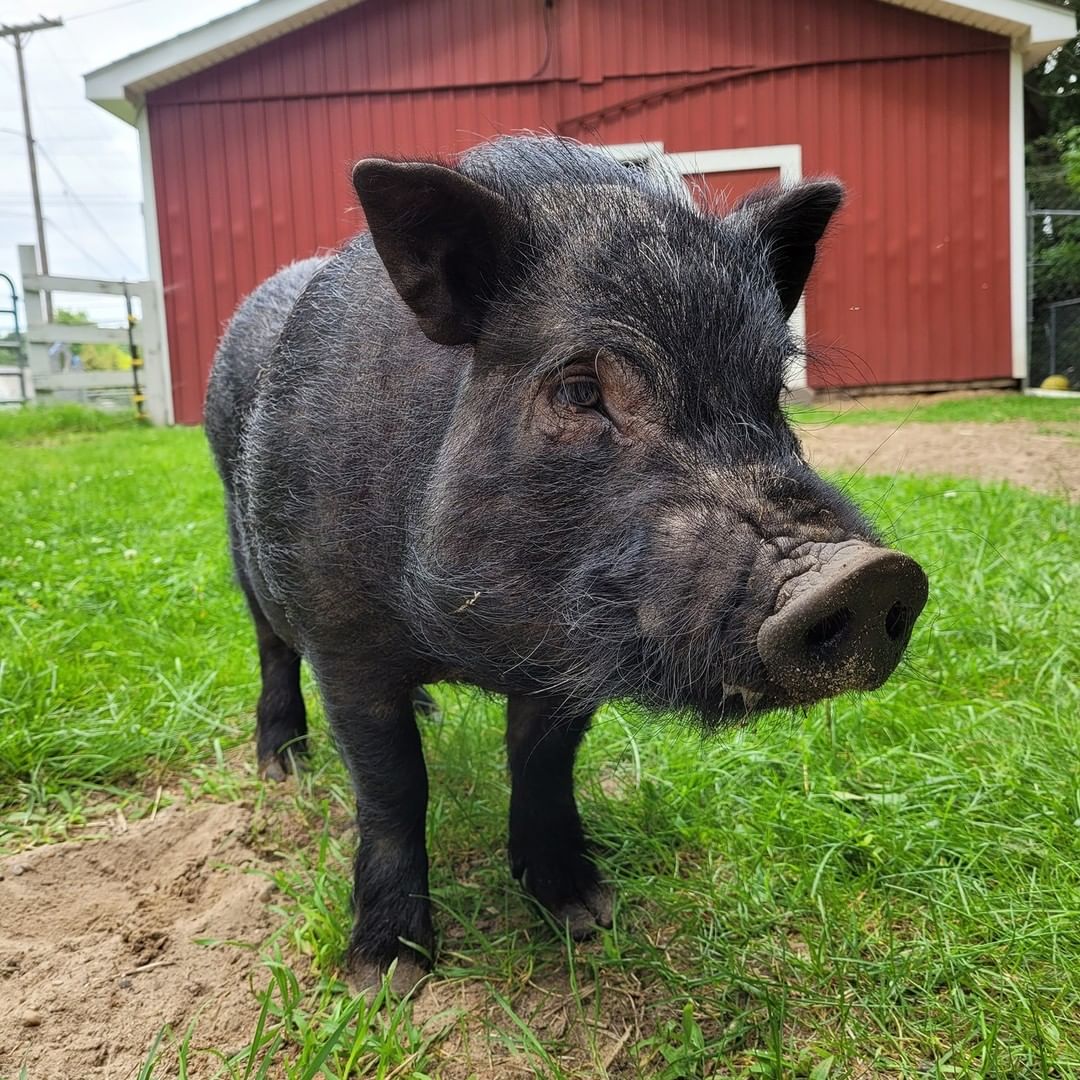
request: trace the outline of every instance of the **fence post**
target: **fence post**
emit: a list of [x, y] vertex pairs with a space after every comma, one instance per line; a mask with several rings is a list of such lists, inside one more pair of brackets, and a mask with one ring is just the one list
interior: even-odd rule
[[1027, 209], [1027, 247], [1026, 270], [1027, 305], [1027, 339], [1028, 369], [1023, 384], [1025, 388], [1031, 384], [1035, 354], [1034, 348], [1035, 336], [1035, 258], [1036, 226], [1034, 208], [1034, 203], [1029, 197]]
[[1051, 315], [1050, 347], [1049, 366], [1049, 374], [1052, 375], [1056, 373], [1057, 325], [1057, 317], [1058, 309], [1056, 305], [1051, 305], [1050, 309]]
[[154, 425], [165, 425], [170, 421], [166, 391], [168, 383], [164, 369], [165, 358], [162, 345], [164, 329], [163, 322], [157, 299], [157, 292], [152, 283], [142, 283], [134, 290], [141, 300], [142, 318], [140, 325], [143, 366], [143, 376], [146, 414]]
[[26, 331], [27, 353], [27, 361], [31, 378], [46, 378], [51, 372], [48, 345], [41, 341], [41, 330], [46, 324], [44, 317], [41, 291], [27, 284], [38, 276], [37, 254], [34, 245], [18, 245], [18, 254], [23, 287], [23, 294], [27, 323]]

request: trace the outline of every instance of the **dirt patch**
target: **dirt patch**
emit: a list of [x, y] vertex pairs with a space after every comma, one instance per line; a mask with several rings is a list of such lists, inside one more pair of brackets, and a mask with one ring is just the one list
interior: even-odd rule
[[260, 943], [271, 928], [266, 905], [274, 889], [260, 870], [270, 865], [250, 844], [251, 811], [242, 806], [213, 804], [194, 810], [172, 807], [105, 840], [52, 845], [23, 853], [0, 862], [0, 988], [5, 1006], [0, 1012], [0, 1075], [15, 1075], [25, 1066], [31, 1080], [91, 1077], [127, 1078], [136, 1073], [158, 1031], [167, 1023], [180, 1032], [198, 1015], [198, 1044], [234, 1050], [247, 1043], [259, 1009], [248, 982], [258, 967], [258, 952], [226, 944], [202, 944], [198, 941]]
[[846, 425], [840, 424], [800, 429], [800, 438], [813, 465], [823, 469], [881, 474], [906, 473], [937, 474], [1008, 482], [1075, 501], [1080, 497], [1080, 441], [1065, 434], [1047, 433], [1031, 421], [1010, 421], [990, 425], [971, 423], [923, 423], [908, 421], [901, 424]]
[[[258, 957], [277, 919], [269, 907], [274, 894], [265, 872], [312, 840], [294, 806], [282, 797], [280, 806], [264, 807], [257, 815], [244, 804], [178, 805], [98, 839], [47, 845], [2, 860], [0, 873], [0, 1077], [16, 1077], [24, 1067], [29, 1080], [134, 1080], [162, 1026], [169, 1025], [179, 1038], [196, 1021], [193, 1049], [210, 1048], [229, 1054], [247, 1046], [254, 1032], [260, 1006], [253, 993], [269, 982]], [[566, 970], [561, 965], [543, 974], [530, 972], [502, 992], [536, 1036], [553, 1046], [568, 1076], [592, 1076], [624, 1058], [646, 1026], [646, 994], [618, 971], [591, 984], [583, 971], [576, 1005]], [[515, 1028], [484, 979], [434, 979], [415, 992], [412, 1020], [432, 1041], [443, 1080], [507, 1080], [533, 1074], [534, 1060], [512, 1041], [493, 1037], [492, 1031]], [[218, 1059], [195, 1052], [188, 1070], [193, 1080], [217, 1075]], [[267, 826], [287, 846], [281, 856], [261, 850]], [[166, 1051], [154, 1076], [172, 1076], [174, 1058]], [[532, 919], [524, 904], [519, 911], [522, 927]], [[581, 946], [582, 956], [601, 947], [595, 942]], [[603, 997], [603, 1008], [593, 1009], [594, 997]]]

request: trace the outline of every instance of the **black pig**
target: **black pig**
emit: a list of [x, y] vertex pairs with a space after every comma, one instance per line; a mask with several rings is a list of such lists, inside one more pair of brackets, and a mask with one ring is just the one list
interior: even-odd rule
[[310, 662], [354, 786], [362, 841], [356, 858], [349, 970], [355, 982], [370, 986], [396, 957], [399, 986], [417, 979], [434, 953], [425, 840], [427, 777], [412, 701], [422, 683], [459, 679], [508, 696], [511, 867], [527, 889], [578, 936], [611, 920], [611, 897], [590, 858], [572, 787], [573, 756], [596, 707], [623, 698], [712, 727], [885, 682], [901, 657], [928, 590], [920, 566], [883, 543], [848, 499], [809, 469], [781, 408], [785, 367], [797, 347], [787, 327], [843, 190], [829, 179], [757, 191], [725, 216], [695, 207], [678, 177], [623, 165], [601, 150], [554, 138], [510, 137], [479, 146], [452, 165], [364, 160], [353, 179], [370, 228], [332, 256], [292, 264], [242, 302], [217, 352], [206, 403], [206, 427], [225, 486], [232, 555], [256, 626], [262, 674], [256, 749], [263, 773], [281, 779], [304, 748], [306, 721], [299, 679], [301, 655]]

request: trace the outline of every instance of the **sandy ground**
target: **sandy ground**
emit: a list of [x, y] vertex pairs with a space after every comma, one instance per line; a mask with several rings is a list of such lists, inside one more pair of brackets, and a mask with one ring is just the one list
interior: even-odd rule
[[835, 424], [801, 429], [800, 436], [811, 462], [819, 468], [852, 472], [858, 470], [872, 474], [915, 473], [940, 473], [963, 478], [1006, 481], [1076, 501], [1080, 496], [1080, 432], [1048, 432], [1044, 426], [1021, 420], [994, 424], [924, 423], [909, 420], [899, 425], [855, 425]]
[[250, 846], [251, 811], [239, 805], [214, 805], [191, 810], [175, 807], [127, 827], [117, 824], [114, 836], [96, 841], [55, 844], [2, 860], [0, 870], [0, 1075], [14, 1078], [25, 1065], [31, 1080], [75, 1080], [83, 1077], [126, 1078], [134, 1075], [162, 1024], [181, 1031], [198, 1012], [200, 1044], [238, 1050], [248, 1041], [257, 1011], [248, 980], [258, 970], [257, 954], [231, 946], [197, 945], [198, 940], [262, 942], [271, 927], [266, 905], [274, 889], [263, 873], [273, 862]]
[[[198, 1015], [197, 1045], [239, 1050], [250, 1039], [259, 1008], [251, 990], [267, 984], [255, 951], [217, 942], [263, 943], [272, 928], [272, 888], [266, 875], [281, 858], [258, 840], [264, 834], [247, 806], [214, 804], [190, 808], [177, 806], [130, 825], [118, 820], [107, 838], [44, 847], [0, 860], [0, 1077], [15, 1077], [25, 1065], [30, 1080], [134, 1077], [162, 1024], [181, 1032]], [[988, 426], [908, 422], [899, 427], [831, 425], [803, 434], [808, 453], [819, 467], [880, 473], [925, 472], [1007, 481], [1076, 500], [1080, 494], [1080, 440], [1021, 421]], [[426, 1025], [445, 1017], [480, 1016], [490, 1002], [475, 1000], [481, 985], [433, 983], [417, 998], [415, 1020]], [[450, 1047], [445, 1076], [520, 1076], [523, 1063], [492, 1059], [490, 1047], [475, 1058], [455, 1032], [443, 1044]], [[564, 986], [535, 987], [536, 1002], [517, 1002], [539, 1031], [565, 1032]], [[636, 1033], [636, 1006], [590, 1038], [615, 1056]], [[192, 1075], [205, 1075], [210, 1066], [205, 1057]], [[475, 1051], [488, 1042], [481, 1037], [472, 1045]]]
[[[97, 839], [44, 846], [0, 860], [0, 1078], [15, 1080], [24, 1067], [29, 1080], [134, 1080], [163, 1024], [181, 1036], [193, 1019], [198, 1020], [189, 1075], [195, 1080], [214, 1076], [221, 1063], [200, 1049], [238, 1052], [252, 1039], [260, 1008], [254, 992], [264, 990], [270, 978], [259, 963], [259, 947], [279, 922], [267, 873], [288, 854], [264, 848], [268, 834], [282, 835], [291, 852], [313, 842], [291, 797], [292, 784], [269, 788], [259, 814], [242, 804], [177, 805]], [[506, 1021], [484, 982], [432, 979], [416, 992], [412, 1021], [438, 1043], [440, 1080], [501, 1080], [531, 1075], [530, 1064], [510, 1047], [487, 1037], [486, 1023]], [[619, 993], [601, 1018], [574, 1014], [566, 973], [537, 975], [512, 995], [514, 1008], [541, 1038], [561, 1039], [570, 1046], [560, 1057], [571, 1075], [591, 1075], [590, 1045], [610, 1062], [647, 1029], [650, 1003], [618, 973]], [[155, 1077], [175, 1076], [175, 1057], [164, 1050]], [[302, 973], [307, 963], [281, 942], [282, 951]], [[520, 919], [530, 923], [533, 915], [522, 903]], [[463, 944], [446, 939], [447, 950]]]

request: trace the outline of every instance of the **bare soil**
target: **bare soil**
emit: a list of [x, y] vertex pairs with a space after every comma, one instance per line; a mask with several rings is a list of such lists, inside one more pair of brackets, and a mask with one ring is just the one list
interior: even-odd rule
[[[240, 1051], [253, 1037], [260, 1006], [254, 994], [270, 981], [258, 958], [278, 920], [272, 909], [274, 891], [267, 874], [282, 858], [263, 849], [264, 836], [273, 831], [296, 852], [309, 839], [285, 786], [268, 788], [266, 804], [257, 814], [244, 804], [177, 805], [97, 839], [48, 845], [3, 859], [0, 871], [0, 1077], [13, 1080], [24, 1067], [29, 1080], [134, 1080], [164, 1024], [179, 1036], [197, 1019], [189, 1077], [215, 1076], [221, 1062], [199, 1050]], [[609, 1064], [642, 1036], [649, 1012], [646, 997], [621, 975], [601, 1018], [575, 1013], [566, 972], [535, 976], [511, 995], [514, 1009], [540, 1037], [562, 1040], [560, 1060], [570, 1075], [593, 1076], [597, 1054]], [[433, 979], [416, 991], [412, 1020], [438, 1044], [439, 1076], [445, 1080], [502, 1080], [531, 1075], [530, 1062], [501, 1041], [489, 1038], [487, 1026], [507, 1023], [486, 982]], [[154, 1076], [174, 1076], [175, 1056], [166, 1050]], [[285, 959], [304, 964], [281, 942]]]
[[191, 810], [174, 806], [98, 841], [58, 843], [7, 858], [0, 865], [0, 1074], [15, 1077], [24, 1065], [31, 1080], [62, 1080], [89, 1077], [127, 1078], [135, 1075], [159, 1029], [167, 1023], [180, 1033], [198, 1013], [199, 1044], [237, 1050], [248, 1041], [259, 1008], [248, 983], [258, 970], [258, 953], [227, 944], [198, 944], [202, 941], [261, 943], [271, 927], [266, 905], [274, 889], [265, 874], [273, 860], [255, 850], [250, 841], [251, 811], [240, 805], [211, 804]]
[[1011, 421], [992, 424], [907, 422], [895, 425], [883, 424], [854, 425], [836, 424], [800, 429], [805, 451], [816, 468], [875, 474], [913, 473], [938, 474], [989, 481], [1004, 481], [1075, 501], [1080, 497], [1080, 439], [1066, 430], [1058, 431], [1027, 421]]

